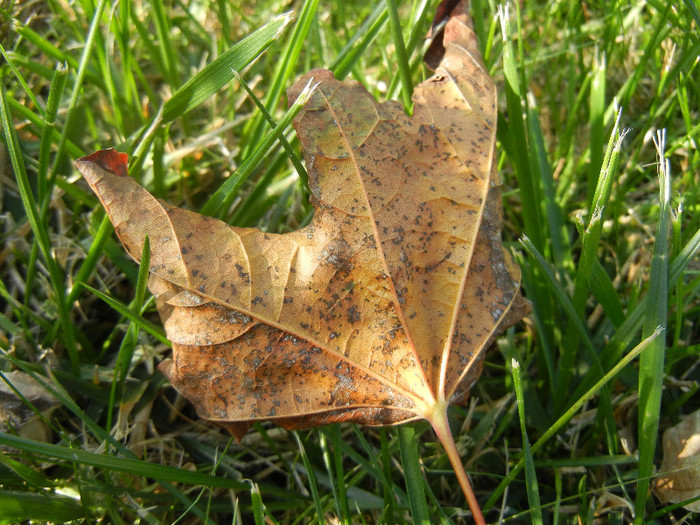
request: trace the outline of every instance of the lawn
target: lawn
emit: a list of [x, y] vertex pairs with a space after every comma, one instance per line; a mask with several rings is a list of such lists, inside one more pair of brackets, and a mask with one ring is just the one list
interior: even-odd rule
[[[285, 234], [305, 226], [314, 214], [285, 90], [313, 68], [329, 68], [338, 79], [355, 79], [380, 101], [397, 100], [409, 108], [411, 88], [431, 75], [421, 61], [437, 1], [255, 1], [108, 2], [99, 0], [0, 3], [0, 449], [0, 521], [138, 523], [471, 523], [471, 516], [444, 450], [427, 422], [377, 428], [338, 424], [291, 432], [267, 422], [256, 423], [239, 443], [217, 426], [202, 420], [155, 367], [171, 353], [146, 282], [147, 269], [127, 257], [102, 206], [77, 171], [74, 160], [100, 149], [113, 148], [130, 155], [130, 174], [156, 196], [176, 206], [219, 217], [232, 225]], [[696, 523], [698, 518], [679, 502], [700, 498], [699, 468], [662, 473], [662, 433], [700, 409], [700, 151], [700, 13], [694, 0], [593, 2], [550, 1], [507, 3], [471, 0], [471, 12], [482, 55], [500, 93], [496, 160], [503, 185], [504, 242], [522, 268], [522, 286], [533, 312], [501, 336], [486, 355], [484, 371], [465, 406], [451, 407], [449, 414], [458, 449], [488, 523]], [[660, 476], [675, 474], [691, 482], [691, 489], [670, 501], [656, 489]]]

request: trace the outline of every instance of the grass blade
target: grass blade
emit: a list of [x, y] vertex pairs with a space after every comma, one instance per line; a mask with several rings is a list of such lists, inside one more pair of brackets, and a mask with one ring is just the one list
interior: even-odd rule
[[87, 254], [74, 278], [74, 284], [66, 299], [66, 306], [69, 307], [77, 298], [80, 291], [80, 283], [87, 282], [89, 277], [95, 269], [99, 259], [103, 254], [104, 245], [113, 231], [112, 223], [105, 213], [97, 231], [94, 236], [93, 241]]
[[577, 332], [594, 363], [597, 363], [597, 367], [602, 371], [595, 347], [592, 340], [591, 334], [579, 316], [577, 315], [575, 307], [563, 286], [559, 283], [553, 271], [549, 266], [542, 255], [536, 248], [529, 238], [525, 237], [520, 241], [526, 251], [534, 260], [541, 274], [545, 277], [550, 291], [556, 298], [560, 306], [569, 317], [569, 321], [573, 326]]
[[325, 522], [323, 508], [318, 490], [315, 476], [313, 468], [300, 437], [299, 436], [298, 432], [293, 432], [293, 434], [297, 443], [304, 466], [311, 494], [316, 510], [316, 517], [320, 524], [324, 524]]
[[256, 525], [265, 525], [265, 511], [264, 506], [258, 485], [251, 482], [251, 486], [250, 490], [253, 513], [254, 520]]
[[157, 2], [152, 5], [152, 11], [159, 44], [158, 48], [161, 60], [164, 66], [164, 74], [170, 86], [174, 89], [178, 88], [180, 84], [180, 80], [178, 64], [170, 37], [170, 25], [162, 2]]
[[108, 304], [122, 315], [126, 317], [136, 324], [140, 328], [144, 330], [163, 343], [170, 346], [171, 344], [160, 327], [143, 318], [139, 315], [135, 313], [125, 305], [115, 299], [84, 283], [76, 283], [76, 286], [80, 286], [85, 288], [93, 294]]
[[85, 44], [78, 67], [61, 134], [56, 148], [57, 152], [51, 171], [49, 178], [54, 179], [57, 175], [61, 160], [64, 153], [64, 147], [70, 133], [74, 131], [73, 124], [80, 94], [82, 85], [88, 70], [88, 65], [95, 43], [104, 11], [107, 4], [107, 0], [100, 0], [95, 10]]
[[77, 503], [73, 499], [52, 494], [45, 494], [30, 492], [20, 492], [0, 490], [0, 523], [17, 523], [31, 520], [57, 522], [68, 522], [87, 518], [85, 514], [85, 508]]
[[[12, 112], [14, 114], [29, 121], [37, 130], [43, 130], [44, 123], [43, 118], [36, 114], [27, 107], [13, 99], [9, 98], [7, 101]], [[64, 151], [72, 158], [78, 158], [85, 155], [85, 152], [68, 138], [64, 145]], [[52, 142], [59, 143], [61, 134], [59, 130], [55, 129], [51, 133]], [[56, 181], [60, 185], [60, 179]]]
[[[639, 479], [635, 504], [635, 524], [643, 524], [648, 494], [648, 488], [653, 469], [661, 407], [661, 396], [663, 385], [664, 355], [666, 346], [664, 338], [656, 338], [649, 350], [640, 358], [639, 377]], [[659, 216], [649, 279], [649, 285], [643, 330], [643, 336], [647, 337], [658, 329], [665, 330], [667, 325], [668, 281], [668, 263], [671, 185], [670, 174], [670, 164], [665, 155], [666, 130], [660, 130], [655, 139], [659, 162], [659, 183], [660, 187], [659, 206]]]
[[213, 61], [182, 85], [168, 101], [163, 106], [162, 122], [166, 124], [185, 114], [203, 102], [231, 80], [234, 76], [233, 71], [240, 71], [268, 47], [279, 35], [290, 21], [290, 14], [285, 14], [277, 17], [243, 39], [226, 52]]
[[508, 12], [506, 8], [500, 8], [499, 15], [501, 24], [503, 43], [503, 63], [505, 78], [505, 92], [508, 109], [509, 121], [507, 126], [501, 126], [499, 121], [499, 139], [503, 142], [509, 144], [506, 147], [514, 167], [523, 204], [523, 217], [525, 234], [529, 237], [540, 252], [544, 253], [545, 246], [544, 237], [545, 228], [542, 223], [540, 205], [543, 201], [540, 195], [539, 181], [531, 172], [528, 148], [528, 140], [525, 124], [523, 120], [523, 103], [526, 99], [519, 79], [515, 50], [511, 40], [512, 36]]
[[2, 44], [0, 44], [0, 53], [16, 78], [22, 87], [24, 92], [29, 98], [33, 106], [37, 108], [41, 111], [44, 106], [37, 99], [35, 95], [26, 82], [24, 78], [15, 64], [13, 58], [9, 56]]
[[14, 448], [29, 453], [70, 462], [76, 461], [82, 464], [105, 469], [139, 476], [144, 475], [156, 479], [187, 484], [243, 490], [249, 488], [246, 483], [195, 471], [190, 471], [144, 461], [89, 452], [76, 448], [38, 442], [24, 438], [0, 432], [0, 443], [5, 446]]
[[386, 3], [382, 1], [375, 8], [371, 14], [330, 65], [329, 68], [333, 72], [335, 77], [342, 80], [351, 72], [360, 58], [373, 42], [387, 21], [389, 16], [386, 7]]
[[590, 157], [588, 181], [588, 188], [592, 188], [597, 185], [596, 180], [599, 179], [599, 173], [603, 165], [603, 158], [601, 154], [603, 150], [605, 103], [606, 77], [606, 58], [604, 53], [597, 56], [593, 66], [592, 77], [589, 100], [589, 109], [590, 141], [589, 145]]
[[533, 525], [541, 525], [543, 522], [541, 505], [536, 472], [526, 428], [524, 402], [520, 364], [516, 359], [512, 359], [512, 372], [516, 396], [521, 431], [523, 450], [523, 457], [525, 465], [526, 486], [527, 494], [531, 512], [531, 517]]
[[350, 517], [347, 496], [347, 482], [345, 478], [340, 443], [340, 425], [334, 424], [326, 430], [321, 430], [322, 434], [321, 447], [323, 451], [324, 463], [329, 476], [336, 506], [336, 511], [341, 523], [349, 523]]
[[65, 64], [58, 63], [52, 81], [48, 97], [40, 146], [38, 174], [38, 188], [37, 193], [39, 201], [42, 203], [42, 218], [45, 219], [48, 208], [49, 192], [51, 191], [53, 181], [49, 180], [48, 176], [49, 164], [49, 159], [56, 119], [66, 83], [68, 70]]
[[[301, 13], [292, 33], [284, 47], [284, 53], [282, 57], [277, 63], [275, 70], [272, 75], [272, 83], [267, 92], [264, 105], [268, 111], [273, 111], [278, 105], [287, 84], [294, 74], [294, 70], [318, 8], [319, 0], [305, 0], [302, 5]], [[242, 152], [243, 157], [248, 157], [261, 139], [264, 122], [264, 114], [260, 113], [250, 121], [244, 133], [249, 138]]]
[[[279, 139], [287, 154], [290, 160], [294, 166], [299, 176], [308, 188], [308, 174], [299, 156], [287, 139], [283, 135], [279, 135]], [[263, 103], [254, 93], [242, 77], [238, 73], [234, 71], [234, 75], [241, 85], [246, 91], [272, 129], [276, 128], [277, 124]]]
[[[572, 305], [578, 319], [584, 319], [586, 302], [589, 294], [589, 283], [592, 270], [597, 258], [605, 211], [618, 168], [621, 146], [625, 134], [619, 132], [619, 123], [621, 114], [619, 112], [608, 143], [604, 161], [597, 178], [591, 210], [586, 228], [582, 235], [582, 248], [579, 262], [575, 277]], [[579, 327], [569, 326], [565, 335], [564, 346], [568, 351], [564, 352], [560, 366], [555, 391], [555, 398], [561, 402], [555, 404], [555, 411], [559, 412], [567, 398], [566, 393], [572, 380], [572, 374], [577, 357], [577, 350], [579, 343]]]
[[35, 199], [31, 189], [17, 135], [11, 120], [11, 115], [9, 110], [2, 72], [0, 70], [0, 118], [10, 158], [26, 215], [49, 271], [51, 282], [56, 299], [56, 304], [70, 362], [74, 374], [79, 375], [80, 371], [80, 363], [72, 324], [68, 311], [65, 306], [64, 276], [54, 257], [47, 230], [41, 222]]
[[[534, 454], [556, 434], [576, 413], [590, 399], [597, 393], [640, 353], [654, 342], [664, 332], [661, 330], [657, 330], [652, 335], [641, 342], [622, 359], [592, 387], [566, 410], [531, 447], [531, 453]], [[489, 510], [501, 496], [508, 486], [517, 476], [525, 465], [525, 459], [521, 458], [513, 468], [492, 493], [483, 508]]]
[[[122, 396], [129, 369], [137, 342], [139, 327], [132, 320], [123, 339], [116, 359], [115, 372], [110, 391], [109, 400], [107, 406], [107, 421], [105, 428], [109, 431], [112, 427], [112, 417], [115, 406], [115, 401]], [[150, 241], [148, 236], [145, 236], [142, 250], [142, 257], [139, 266], [139, 270], [134, 299], [130, 306], [132, 311], [137, 315], [141, 314], [143, 309], [150, 266]]]
[[412, 100], [413, 86], [406, 48], [404, 41], [399, 17], [397, 3], [393, 0], [386, 0], [387, 8], [392, 33], [398, 68], [398, 73], [401, 80], [401, 94], [403, 101], [404, 109], [408, 114], [412, 114]]
[[411, 425], [402, 425], [397, 429], [402, 463], [404, 471], [408, 501], [411, 509], [411, 515], [413, 523], [418, 524], [429, 524], [430, 520], [424, 488], [424, 483], [415, 433], [415, 428]]
[[[37, 199], [40, 204], [39, 222], [48, 228], [47, 217], [51, 193], [55, 179], [50, 180], [48, 176], [49, 159], [56, 116], [66, 82], [67, 72], [65, 65], [58, 64], [54, 73], [45, 110], [43, 128], [39, 152], [39, 165], [37, 171]], [[38, 244], [34, 243], [30, 257], [27, 274], [25, 304], [27, 304], [32, 294], [37, 267], [36, 260], [38, 253]]]
[[276, 127], [272, 129], [254, 152], [241, 164], [236, 173], [226, 180], [209, 199], [201, 210], [202, 214], [214, 216], [221, 213], [235, 197], [238, 190], [268, 152], [272, 146], [291, 123], [313, 92], [313, 88], [310, 81], [294, 103]]

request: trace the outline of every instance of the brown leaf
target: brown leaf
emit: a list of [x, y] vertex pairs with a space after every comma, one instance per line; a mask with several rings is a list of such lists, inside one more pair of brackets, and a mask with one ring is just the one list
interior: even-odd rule
[[[0, 385], [0, 432], [16, 432], [22, 437], [43, 442], [52, 442], [52, 428], [47, 424], [47, 420], [56, 409], [61, 406], [59, 400], [54, 397], [49, 390], [43, 387], [30, 375], [20, 370], [4, 372]], [[4, 451], [7, 447], [1, 446], [0, 452]]]
[[[684, 418], [682, 422], [666, 430], [662, 436], [663, 459], [660, 469], [661, 474], [656, 480], [654, 491], [661, 501], [665, 502], [676, 503], [700, 496], [700, 411], [696, 411]], [[695, 501], [683, 506], [693, 512], [700, 512], [700, 501]]]
[[[484, 351], [501, 331], [518, 321], [528, 309], [519, 292], [520, 271], [502, 247], [500, 194], [494, 159], [496, 123], [496, 90], [482, 63], [463, 3], [454, 8], [444, 32], [442, 59], [433, 76], [414, 90], [414, 116], [407, 117], [397, 102], [378, 103], [356, 82], [338, 82], [328, 70], [314, 70], [289, 90], [291, 104], [311, 76], [319, 85], [294, 123], [304, 149], [315, 215], [309, 227], [282, 236], [234, 226], [159, 202], [124, 174], [127, 159], [112, 151], [99, 152], [78, 161], [78, 167], [102, 201], [128, 254], [140, 261], [144, 237], [149, 235], [151, 250], [151, 288], [173, 349], [173, 358], [160, 366], [175, 388], [193, 403], [201, 417], [218, 422], [240, 438], [253, 421], [271, 419], [290, 429], [343, 421], [382, 426], [422, 418], [429, 419], [442, 442], [452, 441], [445, 414], [449, 403], [462, 403], [481, 370]], [[461, 465], [455, 451], [450, 457]]]

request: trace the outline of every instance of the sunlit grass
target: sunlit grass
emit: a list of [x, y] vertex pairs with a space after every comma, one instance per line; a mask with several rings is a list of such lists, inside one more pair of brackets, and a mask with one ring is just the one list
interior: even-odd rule
[[[320, 66], [362, 83], [377, 99], [407, 101], [412, 88], [429, 74], [420, 64], [436, 1], [260, 2], [48, 2], [5, 3], [0, 8], [2, 150], [0, 154], [0, 368], [0, 397], [12, 415], [0, 424], [0, 521], [172, 522], [349, 523], [470, 522], [464, 499], [445, 455], [425, 422], [400, 429], [371, 429], [342, 424], [292, 434], [269, 424], [256, 424], [241, 443], [232, 443], [228, 434], [201, 421], [154, 368], [170, 352], [145, 284], [145, 271], [126, 256], [102, 210], [71, 162], [105, 146], [132, 154], [131, 173], [154, 194], [173, 204], [221, 217], [233, 224], [286, 233], [308, 223], [312, 214], [305, 178], [285, 91], [303, 73]], [[471, 0], [480, 47], [499, 88], [498, 166], [504, 189], [504, 239], [522, 266], [524, 289], [533, 306], [533, 314], [498, 340], [467, 406], [451, 409], [451, 423], [465, 464], [488, 522], [627, 523], [648, 519], [681, 520], [687, 512], [655, 498], [653, 474], [661, 461], [661, 432], [698, 408], [700, 297], [699, 83], [700, 19], [695, 2], [518, 2], [499, 12], [494, 2]], [[620, 505], [599, 505], [611, 493]]]

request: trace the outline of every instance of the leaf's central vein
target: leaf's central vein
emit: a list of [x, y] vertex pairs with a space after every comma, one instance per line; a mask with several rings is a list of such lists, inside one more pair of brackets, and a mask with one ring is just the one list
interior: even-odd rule
[[[362, 193], [366, 206], [376, 247], [376, 252], [381, 262], [385, 277], [388, 283], [392, 296], [392, 300], [412, 353], [414, 357], [424, 391], [417, 405], [430, 406], [434, 405], [434, 395], [429, 386], [429, 382], [426, 372], [422, 366], [419, 354], [409, 330], [399, 298], [382, 246], [373, 209], [370, 203], [366, 189], [352, 145], [340, 123], [340, 119], [323, 91], [319, 90], [337, 126], [353, 164], [358, 181], [363, 190]], [[415, 399], [415, 395], [411, 397]]]

